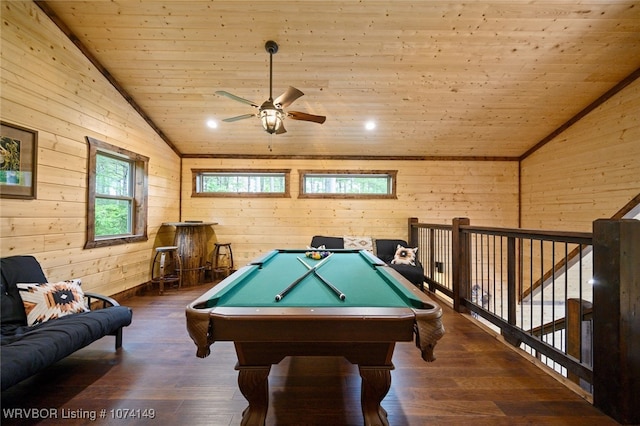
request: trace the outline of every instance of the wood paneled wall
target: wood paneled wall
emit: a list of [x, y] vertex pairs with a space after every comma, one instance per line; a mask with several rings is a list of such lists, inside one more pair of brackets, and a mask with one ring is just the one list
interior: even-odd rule
[[[473, 224], [491, 226], [517, 226], [518, 210], [518, 161], [437, 161], [273, 160], [207, 159], [183, 159], [182, 200], [183, 220], [200, 220], [217, 222], [214, 239], [231, 243], [237, 263], [243, 264], [264, 252], [274, 248], [304, 248], [309, 244], [313, 235], [345, 236], [343, 235], [407, 239], [407, 218], [418, 217], [422, 222], [449, 223], [454, 216], [467, 216], [473, 218]], [[298, 199], [299, 183], [298, 171], [303, 169], [348, 170], [398, 170], [397, 183], [397, 199], [367, 200], [320, 199]], [[291, 169], [291, 198], [192, 198], [192, 168]]]
[[[32, 254], [40, 261], [49, 280], [53, 281], [82, 277], [84, 289], [110, 295], [138, 285], [149, 279], [151, 258], [154, 246], [171, 236], [158, 234], [162, 222], [178, 220], [179, 216], [180, 159], [53, 23], [31, 2], [2, 2], [1, 61], [1, 117], [4, 121], [36, 130], [38, 134], [37, 200], [0, 199], [0, 256]], [[87, 250], [83, 249], [86, 235], [87, 157], [88, 151], [85, 136], [90, 136], [150, 157], [149, 185], [148, 242]]]
[[[39, 132], [37, 200], [0, 199], [0, 255], [33, 254], [40, 260], [50, 281], [82, 277], [85, 289], [111, 295], [148, 281], [154, 247], [172, 242], [173, 228], [160, 226], [164, 221], [201, 220], [218, 222], [209, 245], [217, 240], [232, 243], [238, 266], [274, 247], [305, 247], [314, 234], [407, 238], [407, 217], [417, 216], [422, 222], [448, 223], [456, 216], [469, 217], [474, 225], [517, 227], [520, 214], [522, 227], [588, 231], [594, 218], [610, 216], [640, 191], [640, 83], [633, 84], [558, 137], [519, 164], [515, 161], [382, 161], [274, 159], [268, 160], [224, 159], [180, 159], [47, 17], [32, 2], [2, 2], [1, 119]], [[87, 135], [150, 157], [148, 242], [85, 251], [87, 179]], [[300, 169], [398, 169], [397, 200], [326, 200], [298, 198], [298, 173]], [[291, 168], [291, 198], [191, 198], [191, 168], [235, 168]]]
[[521, 162], [521, 226], [525, 228], [592, 232], [592, 222], [599, 218], [609, 218], [640, 193], [640, 81], [637, 80]]

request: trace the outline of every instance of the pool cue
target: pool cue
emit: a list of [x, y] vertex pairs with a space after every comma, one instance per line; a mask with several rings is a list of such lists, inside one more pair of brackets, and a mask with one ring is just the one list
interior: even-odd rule
[[275, 300], [278, 302], [298, 284], [303, 280], [309, 275], [313, 273], [315, 269], [319, 267], [326, 261], [330, 258], [332, 254], [331, 254], [317, 264], [311, 269], [310, 269], [304, 274], [293, 282], [290, 285], [275, 296]]
[[304, 261], [304, 260], [299, 257], [296, 258], [311, 271], [313, 271], [318, 278], [337, 295], [340, 300], [345, 300], [347, 296], [343, 293], [323, 277], [313, 268], [305, 262]]

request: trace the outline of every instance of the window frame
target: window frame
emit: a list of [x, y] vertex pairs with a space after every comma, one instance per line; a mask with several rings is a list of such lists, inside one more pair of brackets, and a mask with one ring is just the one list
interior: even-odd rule
[[[299, 170], [299, 198], [342, 199], [397, 199], [397, 170]], [[307, 193], [305, 190], [305, 180], [307, 175], [325, 175], [329, 176], [342, 175], [355, 177], [359, 177], [369, 175], [387, 175], [391, 180], [391, 192], [387, 194], [359, 194], [329, 193]]]
[[[89, 147], [88, 160], [87, 214], [86, 237], [85, 249], [106, 247], [137, 242], [147, 241], [148, 180], [149, 160], [150, 158], [88, 136], [86, 138]], [[95, 206], [96, 198], [96, 177], [97, 157], [101, 154], [107, 156], [124, 159], [132, 163], [132, 171], [131, 184], [133, 193], [132, 198], [131, 219], [132, 233], [113, 236], [95, 236]]]
[[[290, 183], [290, 179], [291, 169], [208, 169], [191, 169], [192, 175], [192, 197], [217, 198], [236, 198], [240, 197], [245, 198], [291, 198]], [[202, 174], [206, 173], [217, 174], [241, 175], [252, 174], [260, 174], [267, 175], [271, 174], [284, 175], [284, 192], [197, 192], [198, 180]]]

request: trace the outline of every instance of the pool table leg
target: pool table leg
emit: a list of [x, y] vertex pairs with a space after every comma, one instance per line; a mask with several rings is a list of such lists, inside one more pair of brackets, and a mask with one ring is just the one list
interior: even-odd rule
[[359, 366], [360, 375], [362, 379], [361, 396], [361, 402], [365, 426], [377, 426], [379, 425], [388, 426], [387, 413], [380, 405], [390, 388], [391, 382], [391, 375], [390, 371], [394, 366]]
[[239, 389], [249, 403], [249, 406], [244, 410], [241, 425], [244, 426], [261, 426], [265, 424], [268, 407], [268, 377], [271, 366], [270, 364], [265, 366], [244, 366], [236, 365], [235, 369], [239, 371], [238, 380]]

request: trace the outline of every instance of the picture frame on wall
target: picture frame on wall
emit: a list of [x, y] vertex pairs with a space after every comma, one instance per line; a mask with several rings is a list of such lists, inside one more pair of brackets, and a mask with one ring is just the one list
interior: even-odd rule
[[37, 146], [37, 131], [16, 125], [0, 121], [0, 198], [36, 199]]

